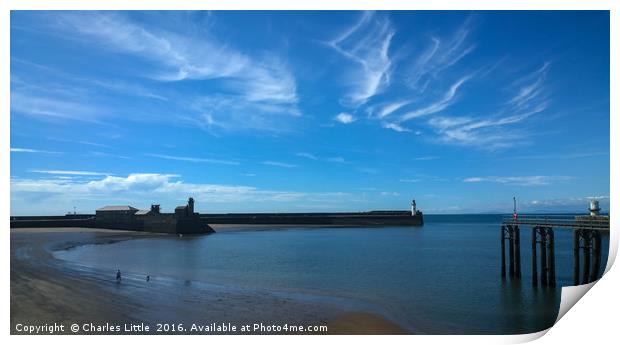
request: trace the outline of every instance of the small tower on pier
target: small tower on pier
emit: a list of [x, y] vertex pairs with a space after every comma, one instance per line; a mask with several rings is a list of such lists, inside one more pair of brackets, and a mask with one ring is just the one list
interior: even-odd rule
[[598, 216], [600, 212], [599, 201], [597, 200], [591, 200], [590, 203], [589, 212], [590, 210], [590, 216]]
[[188, 200], [188, 205], [187, 203], [188, 208], [187, 210], [188, 216], [193, 216], [194, 214], [194, 201], [193, 197], [190, 197]]
[[412, 199], [411, 206], [411, 215], [414, 216], [417, 214], [417, 208], [415, 199]]

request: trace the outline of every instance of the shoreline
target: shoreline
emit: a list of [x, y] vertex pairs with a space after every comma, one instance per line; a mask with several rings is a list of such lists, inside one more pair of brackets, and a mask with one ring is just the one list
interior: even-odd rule
[[[412, 333], [377, 313], [352, 309], [324, 302], [316, 303], [262, 291], [241, 290], [224, 286], [215, 288], [206, 283], [206, 290], [196, 287], [196, 282], [174, 282], [162, 283], [158, 281], [147, 283], [140, 279], [127, 277], [119, 284], [114, 281], [113, 272], [89, 272], [71, 268], [69, 264], [53, 257], [52, 250], [69, 250], [80, 245], [105, 244], [140, 238], [159, 237], [171, 235], [115, 230], [76, 228], [24, 228], [11, 230], [11, 334], [21, 334], [14, 329], [17, 323], [100, 323], [145, 323], [154, 325], [159, 322], [179, 322], [205, 324], [207, 320], [215, 322], [260, 323], [268, 324], [327, 325], [327, 334], [410, 334]], [[259, 230], [265, 228], [259, 225], [250, 227], [226, 226], [223, 231]], [[105, 331], [97, 334], [119, 334]]]

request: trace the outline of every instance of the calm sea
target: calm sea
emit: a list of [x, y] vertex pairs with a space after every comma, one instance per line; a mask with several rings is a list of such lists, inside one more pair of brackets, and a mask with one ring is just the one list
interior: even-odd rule
[[[523, 280], [514, 282], [500, 280], [500, 256], [499, 227], [502, 215], [427, 215], [424, 227], [360, 228], [325, 228], [224, 232], [203, 236], [194, 236], [141, 239], [105, 245], [88, 245], [57, 253], [57, 257], [94, 268], [115, 271], [118, 267], [124, 272], [204, 282], [330, 297], [338, 297], [359, 302], [360, 308], [371, 306], [411, 330], [427, 333], [527, 333], [542, 330], [554, 324], [559, 306], [561, 286], [572, 285], [572, 236], [570, 231], [556, 229], [556, 270], [558, 287], [554, 289], [532, 288], [530, 284], [530, 228], [523, 228], [521, 234], [522, 268]], [[604, 236], [603, 271], [607, 260], [608, 236]]]

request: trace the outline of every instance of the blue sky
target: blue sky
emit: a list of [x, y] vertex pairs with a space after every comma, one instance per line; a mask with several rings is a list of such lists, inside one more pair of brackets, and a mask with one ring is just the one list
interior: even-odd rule
[[589, 198], [598, 197], [605, 208], [609, 205], [609, 142], [610, 138], [609, 13], [596, 11], [496, 12], [361, 11], [279, 12], [70, 12], [12, 11], [11, 16], [11, 214], [61, 214], [68, 211], [90, 212], [106, 204], [130, 204], [141, 208], [160, 202], [165, 212], [194, 195], [199, 212], [276, 211], [357, 211], [383, 209], [407, 209], [412, 197], [426, 213], [512, 212], [512, 197], [517, 196], [521, 211], [584, 211]]

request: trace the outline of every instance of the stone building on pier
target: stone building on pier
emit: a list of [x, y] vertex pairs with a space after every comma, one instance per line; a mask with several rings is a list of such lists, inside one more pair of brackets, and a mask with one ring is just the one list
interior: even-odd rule
[[200, 214], [194, 211], [194, 199], [190, 197], [186, 205], [176, 207], [174, 213], [161, 213], [160, 205], [156, 204], [151, 205], [150, 209], [144, 210], [140, 210], [131, 206], [106, 206], [97, 210], [94, 221], [97, 227], [106, 228], [167, 233], [182, 233], [184, 234], [214, 232], [200, 217]]

